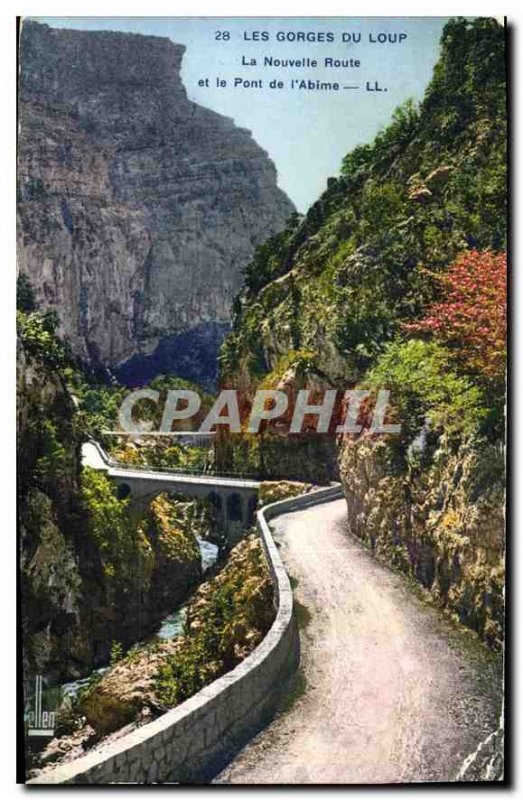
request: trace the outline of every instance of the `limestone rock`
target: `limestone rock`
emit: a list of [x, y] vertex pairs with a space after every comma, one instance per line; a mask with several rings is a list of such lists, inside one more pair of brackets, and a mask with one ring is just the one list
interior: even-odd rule
[[159, 666], [163, 663], [167, 656], [175, 652], [181, 645], [175, 640], [138, 650], [115, 665], [81, 701], [81, 709], [89, 724], [100, 734], [108, 734], [133, 721], [148, 704], [155, 705], [155, 699], [153, 681]]
[[340, 472], [347, 502], [350, 532], [367, 543], [375, 555], [415, 578], [438, 604], [456, 615], [461, 622], [473, 629], [491, 646], [500, 647], [503, 637], [504, 615], [503, 587], [504, 583], [504, 493], [503, 454], [499, 447], [485, 443], [478, 447], [473, 441], [464, 441], [457, 450], [443, 433], [425, 454], [426, 470], [398, 473], [391, 443], [368, 434], [358, 437], [344, 436], [340, 452]]
[[426, 201], [432, 196], [432, 192], [424, 185], [419, 186], [415, 186], [410, 190], [408, 195], [409, 199], [421, 203]]
[[[33, 22], [24, 22], [21, 35], [19, 176], [19, 269], [30, 277], [41, 307], [58, 311], [62, 331], [78, 355], [95, 363], [113, 366], [138, 356], [155, 355], [157, 372], [166, 361], [172, 371], [176, 369], [177, 334], [184, 335], [182, 372], [191, 371], [190, 333], [194, 328], [197, 344], [216, 350], [229, 322], [231, 301], [241, 286], [241, 271], [257, 245], [282, 228], [294, 207], [277, 185], [275, 167], [247, 130], [236, 127], [232, 120], [189, 101], [179, 73], [185, 48], [164, 38], [117, 33], [58, 30]], [[167, 339], [167, 353], [156, 350]]]
[[426, 178], [424, 182], [431, 187], [444, 185], [448, 181], [454, 170], [452, 166], [442, 165], [433, 170]]

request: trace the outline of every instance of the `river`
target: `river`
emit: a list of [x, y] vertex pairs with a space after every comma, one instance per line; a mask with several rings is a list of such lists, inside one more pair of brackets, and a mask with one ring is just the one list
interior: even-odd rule
[[[182, 634], [186, 617], [186, 605], [185, 603], [168, 614], [161, 622], [153, 636], [163, 641], [172, 639]], [[93, 670], [88, 676], [62, 684], [61, 688], [63, 697], [73, 700], [81, 690], [88, 686], [94, 677], [103, 675], [108, 670], [109, 665]], [[200, 550], [203, 575], [215, 564], [219, 553], [219, 546], [198, 536], [196, 536]]]

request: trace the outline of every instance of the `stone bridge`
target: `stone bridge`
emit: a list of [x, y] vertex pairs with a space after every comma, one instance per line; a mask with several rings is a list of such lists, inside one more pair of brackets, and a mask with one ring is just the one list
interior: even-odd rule
[[112, 462], [97, 442], [89, 442], [83, 445], [82, 454], [83, 465], [107, 472], [107, 476], [117, 484], [119, 496], [123, 498], [128, 496], [139, 508], [146, 505], [157, 495], [163, 492], [178, 494], [211, 502], [216, 509], [219, 523], [226, 534], [230, 544], [234, 544], [242, 535], [246, 528], [254, 524], [258, 493], [260, 482], [248, 479], [210, 475], [180, 473], [172, 471], [150, 471], [146, 468], [130, 467]]

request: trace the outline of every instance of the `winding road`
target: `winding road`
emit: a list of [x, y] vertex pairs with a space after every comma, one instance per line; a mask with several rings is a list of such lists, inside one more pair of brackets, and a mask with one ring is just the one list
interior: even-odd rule
[[285, 563], [296, 587], [297, 615], [301, 625], [301, 667], [295, 682], [294, 698], [257, 737], [250, 742], [213, 782], [224, 784], [370, 784], [455, 780], [465, 760], [497, 726], [500, 713], [501, 681], [500, 660], [485, 649], [473, 635], [444, 620], [411, 589], [405, 580], [376, 561], [347, 531], [345, 500], [338, 500], [278, 517], [272, 526]]

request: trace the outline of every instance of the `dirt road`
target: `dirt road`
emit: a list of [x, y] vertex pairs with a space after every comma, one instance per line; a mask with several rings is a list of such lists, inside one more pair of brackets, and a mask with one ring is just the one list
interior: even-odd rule
[[249, 784], [385, 783], [454, 780], [465, 759], [497, 725], [500, 709], [500, 662], [469, 634], [442, 620], [435, 610], [426, 606], [403, 579], [375, 561], [363, 547], [346, 532], [346, 501], [335, 501], [278, 518], [274, 524], [275, 537], [294, 584], [301, 630], [301, 671], [296, 678], [295, 699], [213, 782]]

